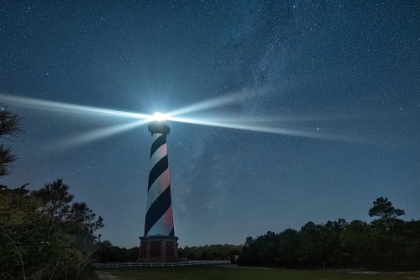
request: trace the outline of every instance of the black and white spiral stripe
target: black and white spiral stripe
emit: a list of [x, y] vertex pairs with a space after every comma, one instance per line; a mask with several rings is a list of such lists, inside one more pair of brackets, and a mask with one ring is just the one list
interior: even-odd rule
[[150, 155], [151, 170], [149, 175], [148, 186], [145, 228], [144, 232], [145, 236], [155, 236], [159, 235], [164, 236], [174, 236], [173, 211], [172, 213], [171, 197], [168, 162], [166, 138], [167, 134], [163, 131], [156, 132], [149, 125], [149, 129], [152, 134], [152, 145]]

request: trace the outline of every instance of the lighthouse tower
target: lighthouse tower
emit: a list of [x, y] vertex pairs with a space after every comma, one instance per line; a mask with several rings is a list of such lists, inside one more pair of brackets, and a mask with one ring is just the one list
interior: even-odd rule
[[144, 232], [144, 236], [140, 238], [140, 252], [138, 261], [156, 261], [160, 262], [171, 261], [178, 261], [178, 257], [177, 238], [174, 233], [174, 228], [169, 173], [166, 137], [170, 133], [170, 129], [163, 120], [155, 120], [149, 124], [148, 128], [152, 137], [152, 143], [150, 155], [150, 170], [148, 182], [146, 213]]

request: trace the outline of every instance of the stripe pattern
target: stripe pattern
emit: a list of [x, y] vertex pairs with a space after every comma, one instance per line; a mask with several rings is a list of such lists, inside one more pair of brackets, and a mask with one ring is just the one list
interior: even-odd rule
[[144, 232], [144, 236], [174, 236], [173, 211], [172, 213], [171, 197], [168, 162], [166, 138], [166, 133], [161, 133], [151, 130], [152, 136], [152, 145], [150, 155], [150, 159], [151, 169], [149, 175], [148, 186], [145, 227]]

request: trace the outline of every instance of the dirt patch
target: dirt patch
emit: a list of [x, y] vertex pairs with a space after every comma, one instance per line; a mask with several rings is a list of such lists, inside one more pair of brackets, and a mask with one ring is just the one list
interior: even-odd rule
[[265, 269], [270, 270], [275, 268], [265, 267], [255, 267], [243, 266], [239, 266], [235, 264], [232, 265], [215, 265], [215, 267], [227, 268], [231, 268], [236, 269], [234, 268], [247, 269], [260, 269], [267, 270]]
[[99, 279], [104, 280], [126, 280], [128, 279], [119, 276], [115, 276], [110, 273], [111, 272], [101, 271], [96, 271], [96, 272], [99, 277]]
[[350, 271], [347, 273], [351, 274], [362, 275], [376, 275], [380, 273], [376, 271]]

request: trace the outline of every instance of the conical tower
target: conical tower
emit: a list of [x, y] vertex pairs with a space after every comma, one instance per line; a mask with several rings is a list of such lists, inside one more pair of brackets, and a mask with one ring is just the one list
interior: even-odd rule
[[140, 252], [138, 261], [178, 261], [177, 237], [174, 234], [174, 228], [169, 173], [166, 138], [171, 130], [163, 120], [161, 121], [154, 121], [149, 124], [148, 129], [152, 136], [152, 143], [150, 155], [150, 170], [148, 183], [147, 200], [144, 236], [140, 238]]

